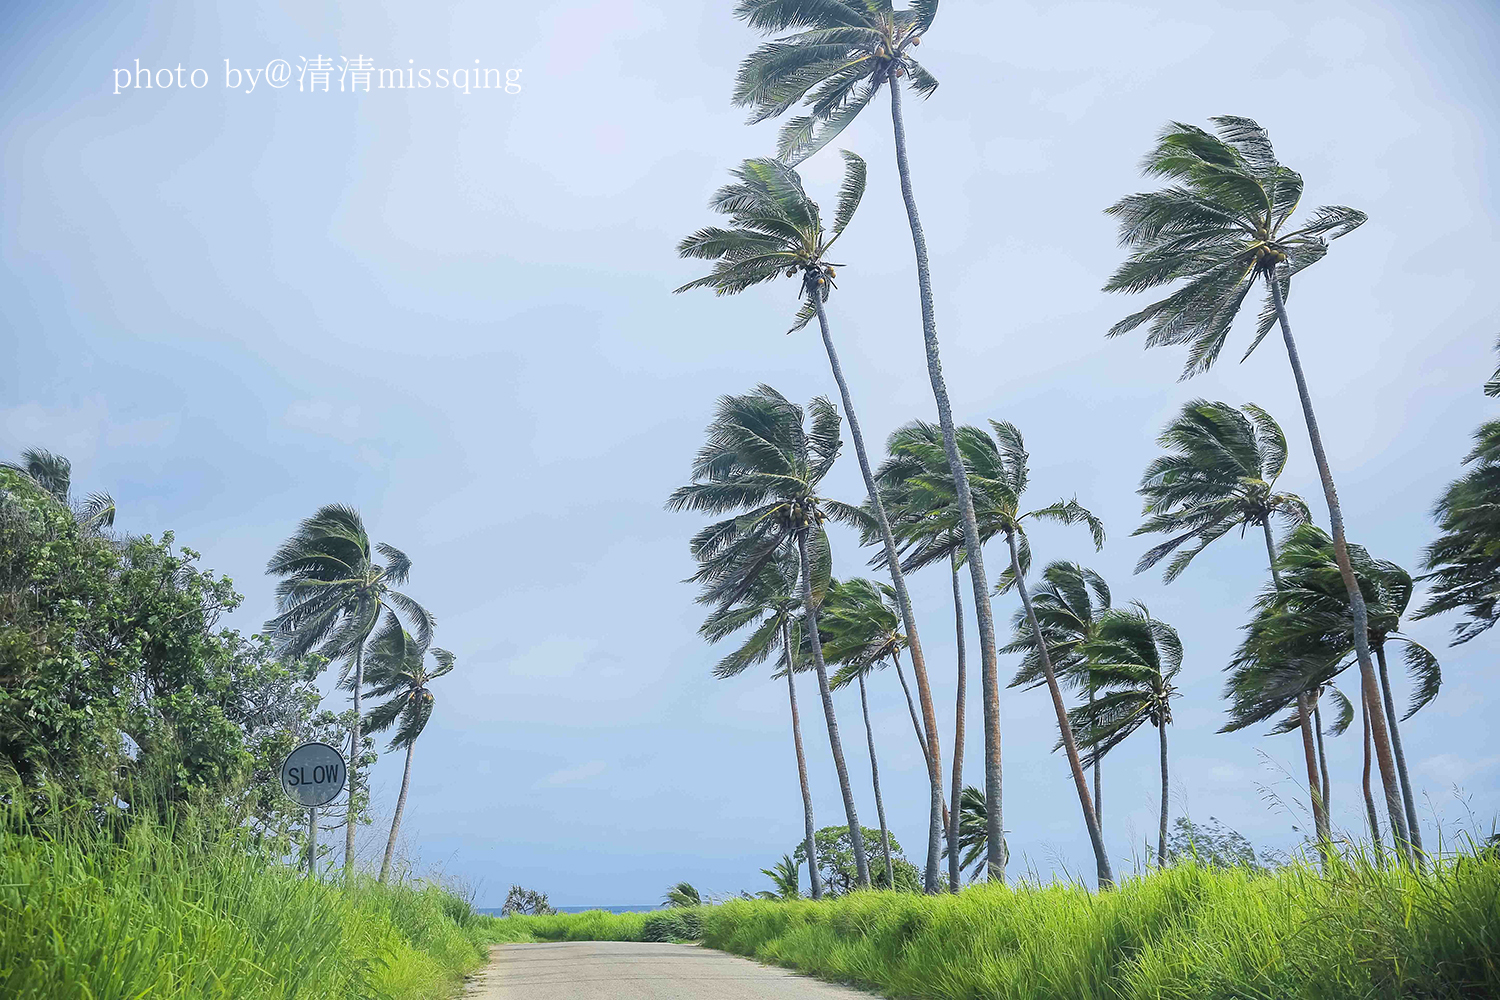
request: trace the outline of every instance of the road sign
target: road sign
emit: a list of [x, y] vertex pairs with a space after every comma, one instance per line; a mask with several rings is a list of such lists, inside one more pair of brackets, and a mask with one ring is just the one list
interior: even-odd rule
[[337, 749], [322, 742], [310, 742], [299, 746], [289, 754], [281, 768], [281, 783], [284, 791], [292, 800], [303, 806], [310, 807], [322, 806], [332, 801], [343, 791], [346, 780], [346, 763]]

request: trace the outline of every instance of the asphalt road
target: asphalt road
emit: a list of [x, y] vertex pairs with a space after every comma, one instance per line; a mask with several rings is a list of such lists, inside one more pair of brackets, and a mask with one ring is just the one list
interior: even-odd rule
[[868, 994], [822, 982], [695, 945], [612, 942], [567, 942], [493, 946], [490, 965], [472, 982], [464, 995], [471, 1000], [696, 1000], [758, 1000], [763, 997], [786, 1000], [869, 1000]]

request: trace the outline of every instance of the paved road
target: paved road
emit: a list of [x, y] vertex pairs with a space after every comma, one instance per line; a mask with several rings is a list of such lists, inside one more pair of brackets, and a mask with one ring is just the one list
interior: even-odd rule
[[707, 1000], [759, 1000], [765, 998], [787, 1000], [869, 1000], [868, 994], [832, 985], [695, 945], [611, 942], [572, 942], [499, 945], [491, 949], [491, 963], [464, 994], [471, 1000]]

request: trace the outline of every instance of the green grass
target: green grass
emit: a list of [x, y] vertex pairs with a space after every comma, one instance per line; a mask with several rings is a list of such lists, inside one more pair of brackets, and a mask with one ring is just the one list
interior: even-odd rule
[[[1500, 860], [1447, 862], [1428, 876], [1352, 863], [1325, 875], [1300, 864], [1267, 876], [1187, 864], [1130, 879], [1115, 891], [1096, 895], [1076, 886], [971, 887], [955, 898], [869, 891], [826, 902], [735, 901], [699, 909], [704, 944], [896, 997], [1030, 1000], [1347, 1000], [1351, 998], [1410, 998], [1468, 1000], [1500, 996]], [[587, 914], [522, 919], [509, 933], [534, 940], [641, 939], [645, 915]]]
[[203, 1000], [207, 998], [327, 1000], [432, 1000], [453, 994], [463, 974], [483, 964], [485, 924], [464, 901], [432, 885], [383, 886], [360, 878], [349, 888], [306, 879], [280, 864], [253, 856], [231, 842], [192, 837], [143, 822], [117, 840], [74, 832], [53, 838], [31, 836], [0, 825], [0, 995], [7, 998], [123, 1000]]

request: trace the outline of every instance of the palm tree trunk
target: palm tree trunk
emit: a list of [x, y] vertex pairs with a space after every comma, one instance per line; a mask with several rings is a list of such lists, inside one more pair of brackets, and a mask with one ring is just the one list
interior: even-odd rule
[[383, 884], [387, 880], [408, 793], [414, 747], [414, 740], [408, 743], [402, 781], [378, 880]]
[[832, 340], [822, 298], [816, 285], [807, 282], [805, 289], [808, 298], [814, 304], [826, 353], [839, 391], [872, 510], [880, 532], [896, 599], [912, 661], [926, 735], [924, 750], [931, 786], [927, 861], [924, 876], [924, 889], [930, 894], [938, 891], [942, 832], [941, 762], [936, 715], [915, 618], [893, 535], [873, 473], [848, 386]]
[[[1329, 856], [1331, 837], [1328, 819], [1320, 789], [1323, 785], [1318, 774], [1315, 745], [1312, 730], [1306, 692], [1298, 692], [1297, 702], [1306, 768], [1308, 774], [1310, 798], [1320, 852], [1325, 859]], [[1277, 564], [1277, 556], [1268, 516], [1261, 521], [1268, 555], [1270, 571], [1275, 589], [1280, 592], [1282, 584]]]
[[924, 756], [927, 756], [928, 749], [911, 692], [902, 670], [898, 653], [893, 653], [893, 660], [898, 678], [903, 690], [917, 740]]
[[[1100, 828], [1102, 836], [1102, 807], [1101, 762], [1100, 758], [1096, 757], [1092, 766], [1093, 792], [1094, 809], [1096, 821]], [[1091, 682], [1088, 688], [1088, 700], [1091, 705], [1095, 699], [1095, 691]]]
[[1313, 726], [1316, 738], [1323, 807], [1326, 814], [1331, 816], [1331, 785], [1327, 763], [1324, 728], [1321, 720], [1320, 695], [1315, 692], [1311, 697], [1313, 716]]
[[858, 676], [863, 717], [866, 730], [871, 766], [873, 787], [878, 819], [880, 827], [882, 853], [887, 875], [887, 888], [895, 890], [894, 873], [889, 834], [880, 786], [875, 746], [868, 708], [867, 695], [864, 673], [860, 672]]
[[1160, 750], [1161, 796], [1158, 849], [1158, 868], [1164, 868], [1166, 863], [1166, 849], [1168, 822], [1169, 783], [1168, 760], [1168, 747], [1165, 721], [1158, 723]]
[[956, 443], [956, 429], [941, 366], [935, 323], [928, 253], [912, 189], [898, 79], [890, 78], [890, 89], [895, 151], [901, 189], [914, 244], [927, 365], [943, 437], [945, 454], [954, 480], [959, 503], [965, 549], [975, 600], [976, 622], [980, 638], [982, 683], [984, 692], [985, 750], [988, 842], [987, 847], [987, 871], [990, 879], [1003, 882], [1005, 864], [1002, 815], [1002, 773], [997, 652], [992, 608], [976, 516], [968, 478]]
[[1348, 595], [1352, 614], [1353, 635], [1363, 688], [1368, 696], [1373, 741], [1393, 834], [1399, 857], [1411, 861], [1409, 839], [1385, 714], [1380, 703], [1378, 684], [1368, 642], [1368, 613], [1348, 552], [1341, 508], [1287, 314], [1279, 283], [1268, 273], [1267, 281], [1298, 391], [1313, 453], [1328, 507], [1335, 558]]
[[1415, 850], [1415, 861], [1419, 868], [1424, 868], [1423, 847], [1413, 793], [1399, 731], [1398, 716], [1394, 705], [1384, 649], [1383, 641], [1376, 648], [1383, 703], [1389, 722], [1390, 732], [1401, 790], [1411, 847]]
[[804, 813], [805, 837], [805, 850], [809, 866], [812, 899], [822, 899], [823, 887], [818, 868], [815, 837], [815, 823], [806, 762], [800, 727], [800, 721], [795, 686], [795, 672], [793, 668], [793, 656], [787, 623], [784, 618], [781, 625], [783, 649], [787, 651], [787, 676], [792, 727]]
[[817, 623], [817, 606], [814, 601], [810, 577], [811, 571], [807, 548], [807, 527], [798, 528], [796, 535], [801, 569], [801, 586], [807, 628], [827, 726], [831, 749], [844, 803], [851, 845], [856, 864], [856, 885], [862, 889], [870, 886], [869, 865], [841, 741]]
[[1032, 635], [1038, 637], [1037, 648], [1053, 703], [1063, 743], [1096, 859], [1098, 885], [1100, 889], [1110, 888], [1113, 883], [1111, 868], [1070, 723], [1042, 631], [1036, 617], [1020, 565], [1014, 528], [1005, 531], [1010, 551], [1012, 571]]
[[1362, 788], [1371, 835], [1373, 849], [1377, 866], [1383, 866], [1384, 854], [1377, 811], [1371, 789], [1371, 737], [1368, 704], [1361, 689], [1361, 705], [1363, 740], [1363, 755]]
[[961, 806], [966, 702], [966, 651], [963, 609], [956, 549], [950, 557], [954, 604], [956, 638], [957, 684], [950, 811], [948, 822], [949, 880], [951, 893], [960, 891], [960, 864], [959, 835]]
[[351, 750], [347, 771], [348, 791], [345, 839], [344, 875], [346, 882], [352, 874], [354, 858], [356, 829], [358, 817], [357, 790], [362, 739], [363, 639], [356, 646], [353, 697], [353, 719], [350, 730]]

